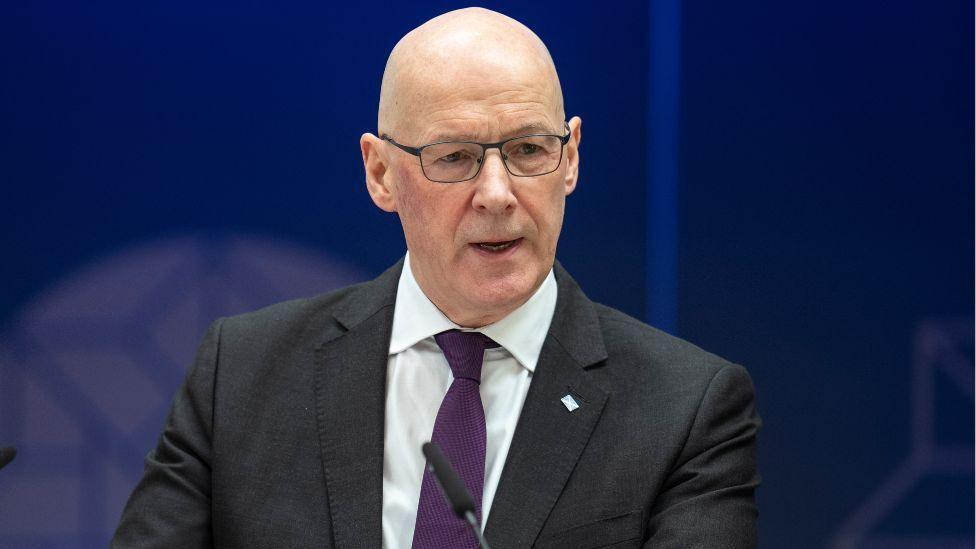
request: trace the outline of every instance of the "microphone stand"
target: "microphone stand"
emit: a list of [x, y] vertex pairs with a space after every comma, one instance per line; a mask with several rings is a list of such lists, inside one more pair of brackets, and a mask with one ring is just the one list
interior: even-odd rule
[[442, 494], [454, 513], [469, 525], [477, 538], [481, 549], [490, 549], [488, 544], [482, 533], [475, 511], [475, 502], [447, 458], [443, 454], [439, 447], [433, 442], [424, 443], [421, 449], [427, 459], [429, 468], [441, 489]]
[[481, 529], [476, 516], [471, 510], [464, 513], [464, 519], [471, 527], [479, 543], [481, 549], [490, 549], [488, 544], [481, 531]]

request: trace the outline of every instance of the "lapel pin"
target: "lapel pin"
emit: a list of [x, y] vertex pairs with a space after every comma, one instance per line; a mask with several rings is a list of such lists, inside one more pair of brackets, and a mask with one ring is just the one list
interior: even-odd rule
[[575, 410], [579, 408], [579, 404], [576, 401], [571, 394], [567, 394], [560, 399], [569, 412], [573, 412]]

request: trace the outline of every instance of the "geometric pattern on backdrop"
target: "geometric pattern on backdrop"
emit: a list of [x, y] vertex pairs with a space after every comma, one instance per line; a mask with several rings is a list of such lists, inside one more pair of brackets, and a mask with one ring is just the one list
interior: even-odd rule
[[278, 239], [239, 235], [191, 235], [146, 242], [94, 262], [54, 284], [3, 324], [8, 327], [0, 336], [0, 445], [15, 445], [19, 456], [0, 472], [0, 547], [106, 547], [128, 496], [142, 472], [145, 454], [154, 446], [170, 404], [208, 324], [219, 317], [248, 311], [285, 299], [313, 295], [368, 278], [360, 270], [323, 253]]
[[[958, 526], [972, 523], [972, 516], [964, 516], [972, 509], [974, 464], [973, 417], [974, 393], [974, 325], [972, 320], [926, 320], [919, 324], [915, 332], [911, 390], [911, 430], [909, 454], [845, 521], [834, 537], [831, 549], [878, 548], [946, 549], [973, 548], [973, 531], [958, 531]], [[947, 426], [960, 424], [965, 427], [950, 431]]]

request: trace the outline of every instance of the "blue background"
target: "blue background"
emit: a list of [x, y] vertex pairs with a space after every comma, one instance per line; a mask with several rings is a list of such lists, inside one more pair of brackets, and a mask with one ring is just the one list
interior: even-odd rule
[[[591, 296], [746, 366], [753, 375], [765, 424], [760, 441], [762, 546], [773, 547], [837, 547], [852, 518], [871, 509], [874, 496], [916, 447], [910, 432], [918, 417], [914, 395], [924, 325], [951, 335], [966, 359], [961, 380], [936, 382], [937, 439], [958, 451], [968, 465], [930, 474], [890, 504], [852, 546], [869, 546], [868, 537], [973, 544], [972, 320], [973, 316], [973, 6], [971, 2], [739, 2], [658, 0], [648, 3], [487, 3], [527, 24], [547, 43], [560, 72], [568, 114], [583, 117], [580, 185], [569, 201], [558, 257]], [[398, 221], [374, 208], [364, 189], [358, 137], [374, 129], [379, 83], [388, 52], [402, 34], [438, 13], [461, 6], [450, 1], [382, 5], [174, 2], [59, 4], [36, 2], [4, 5], [0, 19], [0, 239], [0, 346], [18, 348], [0, 367], [0, 443], [18, 445], [21, 455], [0, 474], [0, 546], [103, 546], [121, 509], [120, 496], [93, 490], [80, 517], [47, 516], [27, 530], [10, 524], [11, 488], [42, 510], [58, 490], [22, 488], [53, 470], [85, 485], [98, 450], [82, 442], [70, 459], [34, 458], [21, 419], [27, 414], [22, 380], [47, 371], [30, 360], [31, 346], [14, 342], [32, 306], [87, 267], [152, 242], [187, 234], [217, 240], [240, 234], [258, 235], [324, 252], [366, 278], [379, 273], [405, 251]], [[163, 421], [164, 405], [130, 435], [137, 454], [118, 482], [131, 488]], [[47, 390], [54, 402], [71, 402], [70, 387], [54, 384]], [[165, 375], [156, 387], [172, 395], [180, 375]], [[71, 421], [88, 413], [81, 403], [64, 407]], [[218, 304], [207, 310], [211, 317], [235, 311]], [[258, 306], [272, 299], [255, 293], [247, 303]]]

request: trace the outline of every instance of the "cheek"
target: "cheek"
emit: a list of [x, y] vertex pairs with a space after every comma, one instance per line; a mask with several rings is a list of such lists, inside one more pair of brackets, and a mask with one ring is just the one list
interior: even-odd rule
[[427, 221], [427, 213], [423, 207], [425, 201], [417, 183], [408, 169], [404, 168], [402, 164], [396, 168], [397, 186], [395, 200], [397, 211], [406, 230], [410, 230], [414, 227], [423, 227]]
[[546, 235], [547, 253], [551, 255], [555, 251], [563, 220], [565, 202], [560, 198], [553, 202], [548, 213], [545, 228], [543, 229]]
[[538, 193], [530, 200], [531, 208], [527, 205], [526, 210], [531, 209], [531, 214], [535, 221], [541, 237], [547, 240], [553, 240], [558, 237], [563, 219], [565, 203], [565, 196], [557, 185], [547, 187], [544, 193]]
[[407, 244], [410, 249], [425, 257], [441, 256], [452, 247], [453, 235], [450, 224], [451, 200], [425, 179], [418, 181], [413, 173], [405, 170], [398, 170], [397, 175], [399, 183], [395, 201]]

